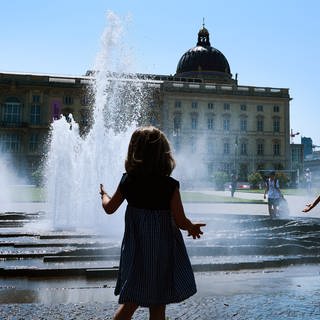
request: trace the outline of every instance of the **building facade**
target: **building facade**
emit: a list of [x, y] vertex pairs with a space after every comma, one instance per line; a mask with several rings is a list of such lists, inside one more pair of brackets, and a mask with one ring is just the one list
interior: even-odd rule
[[[140, 124], [154, 124], [166, 133], [180, 162], [187, 160], [184, 166], [192, 172], [189, 179], [210, 177], [215, 171], [236, 172], [241, 180], [246, 180], [249, 173], [259, 170], [279, 170], [291, 168], [290, 134], [290, 98], [289, 89], [239, 85], [237, 77], [233, 78], [228, 61], [220, 51], [211, 47], [208, 30], [204, 27], [199, 31], [197, 45], [183, 54], [179, 62], [174, 76], [160, 75], [140, 75], [141, 81], [153, 92], [149, 101], [145, 103], [146, 116]], [[89, 86], [92, 76], [70, 77], [64, 76], [9, 73], [0, 73], [0, 149], [3, 154], [10, 154], [20, 172], [34, 172], [38, 168], [46, 148], [46, 143], [51, 122], [62, 114], [72, 113], [75, 119], [84, 130], [88, 125], [92, 108]]]
[[72, 113], [77, 121], [84, 126], [88, 118], [89, 110], [86, 86], [90, 79], [87, 77], [71, 77], [33, 74], [11, 73], [0, 73], [0, 154], [5, 161], [9, 161], [17, 171], [18, 175], [31, 175], [38, 169], [46, 151], [46, 143], [48, 136], [51, 122], [62, 114]]
[[204, 27], [198, 32], [198, 41], [196, 45], [183, 54], [178, 64], [175, 76], [164, 78], [159, 90], [160, 97], [159, 110], [162, 115], [162, 127], [170, 139], [177, 154], [181, 150], [185, 157], [195, 162], [192, 166], [204, 166], [199, 172], [195, 172], [195, 176], [210, 175], [215, 171], [236, 172], [240, 180], [247, 180], [248, 174], [256, 171], [279, 170], [290, 170], [291, 166], [290, 133], [290, 98], [288, 89], [239, 85], [237, 77], [233, 78], [228, 61], [220, 51], [211, 47], [208, 30]]

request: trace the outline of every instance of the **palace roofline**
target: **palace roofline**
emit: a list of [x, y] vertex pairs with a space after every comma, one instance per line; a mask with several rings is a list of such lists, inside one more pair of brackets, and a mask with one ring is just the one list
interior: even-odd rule
[[[254, 95], [258, 94], [277, 95], [281, 94], [282, 97], [289, 97], [289, 88], [276, 88], [272, 87], [250, 86], [226, 83], [218, 83], [208, 82], [202, 79], [196, 78], [188, 78], [176, 77], [172, 75], [143, 74], [141, 73], [119, 74], [121, 73], [110, 72], [110, 77], [113, 79], [128, 81], [132, 80], [160, 84], [166, 83], [165, 85], [167, 89], [197, 89], [204, 89], [207, 91], [220, 91], [245, 95], [250, 93]], [[34, 80], [32, 78], [45, 78], [41, 81], [50, 83], [81, 84], [85, 85], [90, 83], [94, 79], [92, 70], [86, 72], [86, 75], [71, 75], [48, 73], [16, 72], [0, 71], [0, 83], [3, 78], [15, 76], [20, 77], [32, 77], [28, 80]]]

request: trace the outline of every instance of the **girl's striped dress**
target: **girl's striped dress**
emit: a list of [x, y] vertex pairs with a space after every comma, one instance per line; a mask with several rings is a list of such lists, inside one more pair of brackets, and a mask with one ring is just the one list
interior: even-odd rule
[[175, 224], [170, 211], [170, 200], [176, 187], [179, 187], [179, 182], [170, 177], [158, 176], [135, 176], [124, 174], [119, 185], [122, 194], [128, 202], [125, 217], [125, 230], [121, 250], [120, 267], [115, 292], [119, 297], [119, 304], [130, 302], [146, 307], [162, 304], [176, 303], [186, 299], [196, 293], [196, 286], [193, 272], [183, 239], [182, 234]]

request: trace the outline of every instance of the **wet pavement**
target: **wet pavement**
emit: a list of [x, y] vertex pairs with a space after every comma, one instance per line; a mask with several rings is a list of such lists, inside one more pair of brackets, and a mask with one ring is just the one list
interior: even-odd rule
[[[251, 271], [200, 273], [196, 273], [196, 279], [198, 290], [197, 294], [182, 303], [167, 306], [167, 316], [171, 319], [183, 319], [187, 320], [200, 319], [239, 319], [246, 320], [261, 319], [280, 320], [284, 319], [307, 320], [315, 320], [320, 318], [320, 268], [316, 266], [301, 266], [295, 267]], [[115, 280], [96, 279], [89, 281], [81, 278], [69, 280], [61, 279], [2, 279], [0, 290], [0, 319], [49, 319], [110, 319], [117, 307], [117, 298], [113, 294]], [[148, 313], [146, 308], [140, 308], [132, 319], [148, 319]]]
[[[279, 320], [285, 319], [306, 320], [320, 319], [320, 268], [318, 263], [306, 265], [300, 260], [299, 265], [291, 266], [288, 258], [286, 267], [277, 268], [273, 267], [264, 268], [262, 263], [257, 270], [254, 264], [251, 270], [242, 265], [239, 271], [227, 271], [201, 272], [201, 267], [195, 273], [198, 290], [197, 294], [182, 303], [169, 305], [166, 312], [169, 319], [233, 319], [262, 320], [266, 319]], [[2, 275], [0, 279], [0, 319], [22, 320], [41, 319], [110, 319], [117, 307], [117, 298], [113, 293], [115, 282], [114, 278], [108, 279], [101, 273], [94, 277], [72, 275], [72, 269], [67, 277], [54, 275], [43, 277], [27, 277], [22, 274], [13, 276]], [[244, 223], [247, 227], [239, 230], [228, 239], [225, 232], [218, 247], [217, 234], [221, 229], [212, 230], [215, 254], [208, 251], [208, 257], [211, 266], [220, 259], [234, 259], [234, 255], [220, 257], [217, 252], [226, 240], [231, 242], [223, 245], [233, 247], [235, 238], [237, 244], [246, 255], [251, 258], [247, 250], [252, 250], [252, 243], [248, 246], [245, 242], [247, 237], [243, 230], [247, 230], [250, 222], [249, 216], [259, 221], [259, 229], [255, 226], [249, 230], [260, 230], [272, 230], [272, 234], [263, 233], [263, 241], [267, 241], [274, 250], [279, 250], [272, 244], [275, 234], [281, 232], [281, 251], [289, 246], [314, 252], [314, 244], [309, 245], [311, 240], [316, 244], [319, 238], [319, 230], [312, 225], [312, 236], [310, 232], [310, 227], [300, 223], [297, 228], [296, 222], [283, 222], [265, 225], [267, 208], [266, 204], [201, 204], [185, 203], [185, 211], [209, 219], [211, 214], [229, 214], [232, 221]], [[298, 222], [301, 217], [306, 217], [301, 211], [308, 199], [292, 196], [287, 199]], [[42, 203], [25, 204], [19, 203], [11, 211], [21, 211], [21, 208], [27, 208], [29, 213], [42, 210]], [[132, 319], [148, 319], [147, 309], [141, 307]], [[239, 197], [251, 199], [255, 197], [259, 200], [263, 195], [235, 193]], [[309, 239], [299, 233], [299, 245], [291, 241], [296, 241], [297, 231], [304, 230], [311, 238]], [[317, 207], [308, 217], [318, 219], [320, 215]], [[49, 262], [53, 268], [59, 270], [61, 264], [54, 261]], [[214, 249], [204, 248], [204, 254], [201, 258], [202, 263], [207, 251]], [[296, 260], [301, 258], [300, 251], [294, 255]], [[3, 259], [0, 269], [7, 263]], [[20, 250], [16, 239], [15, 249]], [[317, 259], [317, 249], [312, 255]], [[193, 255], [192, 259], [196, 262], [197, 256]], [[226, 191], [217, 194], [228, 195]], [[27, 267], [31, 273], [33, 266]], [[219, 265], [226, 267], [220, 260]], [[5, 243], [1, 247], [5, 251]], [[239, 219], [233, 216], [239, 214]], [[259, 255], [254, 255], [263, 261]], [[301, 240], [305, 245], [300, 246]], [[256, 245], [255, 253], [259, 249]], [[19, 259], [15, 262], [19, 266]], [[265, 254], [262, 249], [261, 256]], [[240, 215], [246, 215], [245, 219]], [[75, 260], [74, 264], [80, 264]], [[35, 274], [39, 271], [35, 268]], [[226, 252], [224, 247], [222, 252]]]

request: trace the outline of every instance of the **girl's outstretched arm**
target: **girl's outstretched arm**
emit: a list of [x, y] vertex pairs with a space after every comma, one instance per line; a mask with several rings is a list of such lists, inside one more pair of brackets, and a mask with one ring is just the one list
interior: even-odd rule
[[301, 211], [306, 212], [308, 212], [309, 211], [317, 205], [320, 201], [320, 194], [314, 201], [313, 203], [307, 204], [305, 208]]
[[111, 198], [104, 189], [103, 184], [100, 184], [100, 193], [102, 201], [102, 206], [105, 211], [107, 214], [111, 214], [115, 212], [117, 210], [124, 200], [124, 199], [120, 191], [119, 186], [117, 189], [115, 193]]
[[174, 218], [176, 224], [180, 229], [189, 231], [188, 232], [188, 236], [192, 236], [194, 238], [192, 239], [200, 238], [200, 235], [204, 233], [201, 231], [201, 227], [205, 226], [207, 224], [199, 223], [192, 223], [185, 215], [184, 210], [181, 199], [180, 193], [178, 188], [176, 188], [173, 194], [171, 201], [171, 211]]

